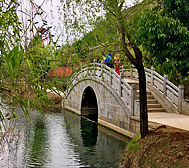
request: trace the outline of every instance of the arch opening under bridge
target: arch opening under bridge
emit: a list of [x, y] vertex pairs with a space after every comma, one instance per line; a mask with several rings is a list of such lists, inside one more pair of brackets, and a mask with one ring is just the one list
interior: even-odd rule
[[98, 107], [96, 95], [92, 87], [88, 86], [87, 86], [84, 91], [82, 96], [81, 109], [81, 115], [86, 117], [97, 122], [98, 120]]

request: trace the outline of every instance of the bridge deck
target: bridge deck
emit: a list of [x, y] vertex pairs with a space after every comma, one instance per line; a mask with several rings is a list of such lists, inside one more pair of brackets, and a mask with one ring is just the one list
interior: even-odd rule
[[138, 84], [138, 80], [136, 80], [128, 78], [124, 78], [124, 79], [127, 83]]
[[181, 129], [188, 131], [189, 131], [189, 116], [173, 113], [148, 113], [148, 115], [149, 121], [165, 125]]

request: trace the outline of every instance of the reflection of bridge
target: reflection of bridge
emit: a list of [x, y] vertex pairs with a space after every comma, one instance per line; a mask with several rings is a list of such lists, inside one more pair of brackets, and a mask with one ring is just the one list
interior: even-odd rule
[[[106, 126], [126, 134], [133, 136], [137, 133], [139, 133], [139, 118], [140, 112], [138, 96], [138, 85], [137, 74], [135, 69], [122, 69], [122, 73], [121, 77], [112, 69], [103, 64], [96, 63], [92, 63], [84, 66], [72, 75], [71, 83], [67, 89], [67, 98], [64, 106], [68, 109], [77, 113], [81, 115], [89, 115], [96, 116], [96, 120], [98, 117], [98, 122]], [[148, 112], [151, 113], [158, 112], [181, 113], [182, 109], [183, 90], [182, 86], [177, 87], [167, 80], [167, 76], [163, 77], [156, 73], [153, 68], [148, 70], [146, 67], [147, 96]]]

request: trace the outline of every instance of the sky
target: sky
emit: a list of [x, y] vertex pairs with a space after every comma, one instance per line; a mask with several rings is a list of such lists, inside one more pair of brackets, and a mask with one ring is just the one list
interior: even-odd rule
[[[51, 34], [53, 34], [54, 35], [53, 40], [54, 42], [59, 36], [58, 45], [60, 45], [60, 46], [65, 44], [67, 35], [66, 30], [64, 24], [64, 19], [62, 15], [64, 13], [60, 13], [64, 10], [61, 10], [62, 6], [62, 5], [60, 2], [60, 0], [32, 0], [39, 6], [43, 5], [42, 6], [42, 9], [45, 11], [43, 15], [42, 16], [43, 19], [47, 21], [47, 23], [46, 27], [48, 27], [52, 26], [51, 30]], [[28, 2], [27, 0], [18, 0], [19, 3], [20, 1], [20, 6], [18, 10], [18, 11], [21, 10], [26, 12], [27, 13], [31, 12], [32, 11], [32, 7]], [[34, 22], [40, 22], [36, 24], [36, 27], [41, 27], [43, 24], [40, 17], [39, 16], [35, 16]], [[19, 14], [22, 15], [21, 20], [26, 24], [24, 25], [28, 24], [28, 20], [29, 18], [22, 12]], [[136, 1], [134, 0], [126, 0], [126, 1], [127, 6], [131, 6], [133, 5], [133, 1]], [[27, 36], [31, 37], [36, 33], [34, 33], [27, 31]], [[78, 12], [79, 14], [79, 11]]]

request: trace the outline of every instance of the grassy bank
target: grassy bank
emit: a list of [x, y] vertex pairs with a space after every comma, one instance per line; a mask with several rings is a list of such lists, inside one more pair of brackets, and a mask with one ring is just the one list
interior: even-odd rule
[[163, 125], [153, 124], [151, 122], [150, 127], [150, 131], [148, 135], [148, 136], [143, 139], [141, 139], [137, 137], [131, 141], [126, 150], [124, 165], [125, 168], [137, 168], [141, 167], [148, 168], [189, 168], [189, 132], [177, 129], [171, 127], [167, 127]]

